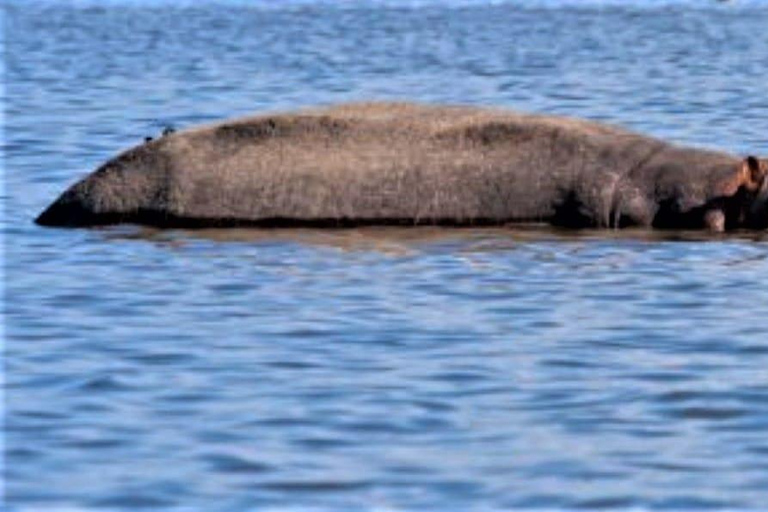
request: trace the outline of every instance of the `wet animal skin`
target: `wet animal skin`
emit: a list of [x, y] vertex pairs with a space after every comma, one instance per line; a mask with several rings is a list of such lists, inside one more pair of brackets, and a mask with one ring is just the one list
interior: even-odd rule
[[125, 223], [184, 228], [242, 226], [271, 227], [311, 226], [414, 225], [477, 226], [536, 221], [571, 228], [620, 228], [632, 226], [667, 229], [765, 229], [768, 225], [768, 160], [684, 147], [612, 126], [577, 119], [521, 113], [500, 109], [396, 103], [353, 104], [250, 117], [166, 133], [123, 152], [68, 189], [35, 220], [40, 225], [73, 227]]

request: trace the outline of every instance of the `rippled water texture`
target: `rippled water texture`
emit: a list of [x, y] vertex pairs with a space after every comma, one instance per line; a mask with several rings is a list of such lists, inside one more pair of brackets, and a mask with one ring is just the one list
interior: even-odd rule
[[690, 234], [570, 233], [530, 230], [410, 230], [165, 232], [126, 227], [98, 230], [59, 230], [36, 227], [31, 219], [65, 187], [118, 151], [162, 130], [257, 111], [355, 99], [388, 98], [501, 105], [606, 120], [673, 140], [743, 153], [768, 153], [768, 6], [761, 2], [497, 2], [346, 2], [177, 3], [130, 0], [31, 3], [14, 0], [3, 3], [5, 139], [2, 231], [5, 245], [5, 504], [18, 510], [75, 509], [232, 510], [312, 506], [334, 509], [417, 510], [604, 507], [765, 509], [768, 503], [768, 238], [765, 234], [700, 239]]

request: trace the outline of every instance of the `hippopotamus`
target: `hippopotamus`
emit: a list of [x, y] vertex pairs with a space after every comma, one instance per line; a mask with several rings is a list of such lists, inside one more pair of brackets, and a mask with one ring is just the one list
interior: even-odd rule
[[752, 156], [742, 158], [727, 153], [676, 145], [618, 127], [584, 120], [490, 108], [389, 103], [362, 103], [313, 108], [284, 113], [259, 115], [173, 131], [124, 151], [67, 190], [35, 220], [44, 226], [90, 226], [124, 223], [183, 228], [245, 226], [261, 227], [395, 225], [481, 226], [536, 222], [571, 228], [621, 228], [633, 226], [668, 229], [706, 229], [715, 231], [768, 228], [768, 161]]

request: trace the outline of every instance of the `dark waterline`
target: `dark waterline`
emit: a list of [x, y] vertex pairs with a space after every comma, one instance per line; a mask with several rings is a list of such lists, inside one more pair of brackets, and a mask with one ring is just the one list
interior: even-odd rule
[[12, 0], [3, 7], [4, 191], [4, 505], [18, 510], [231, 510], [292, 508], [430, 510], [533, 508], [764, 509], [768, 504], [768, 245], [765, 232], [708, 237], [689, 232], [566, 232], [531, 226], [513, 229], [167, 230], [122, 226], [87, 231], [40, 228], [31, 222], [63, 189], [116, 153], [164, 130], [248, 113], [349, 100], [393, 99], [494, 105], [603, 120], [676, 141], [744, 154], [768, 154], [768, 8], [762, 2], [568, 2], [553, 0], [514, 3], [374, 1], [363, 6], [306, 0], [287, 3], [123, 0], [31, 3]]

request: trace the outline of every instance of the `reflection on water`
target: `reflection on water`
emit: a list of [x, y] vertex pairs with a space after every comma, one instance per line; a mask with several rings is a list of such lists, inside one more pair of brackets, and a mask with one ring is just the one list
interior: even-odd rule
[[410, 227], [373, 227], [326, 229], [281, 228], [271, 229], [236, 228], [218, 229], [171, 230], [142, 226], [127, 225], [102, 228], [105, 238], [117, 240], [145, 240], [157, 243], [174, 245], [197, 239], [219, 242], [268, 243], [279, 241], [290, 243], [333, 247], [353, 251], [376, 251], [384, 253], [405, 251], [422, 246], [444, 242], [455, 242], [469, 245], [481, 251], [509, 249], [512, 245], [526, 242], [563, 241], [640, 241], [653, 242], [674, 241], [703, 242], [748, 241], [759, 242], [768, 241], [768, 232], [758, 232], [747, 230], [716, 234], [700, 230], [690, 231], [631, 229], [613, 230], [576, 230], [562, 229], [543, 224], [532, 223], [528, 224], [511, 224], [505, 227], [451, 228], [426, 226]]
[[669, 138], [744, 153], [765, 153], [768, 113], [762, 77], [768, 68], [768, 9], [750, 0], [726, 5], [680, 2], [565, 5], [562, 1], [487, 4], [422, 2], [403, 9], [390, 2], [340, 7], [302, 0], [288, 9], [244, 2], [192, 4], [163, 0], [164, 10], [127, 0], [83, 7], [9, 2], [6, 15], [5, 248], [5, 504], [19, 509], [232, 510], [313, 506], [333, 509], [670, 508], [763, 508], [768, 501], [768, 241], [766, 232], [710, 236], [699, 233], [624, 231], [570, 232], [529, 225], [506, 229], [410, 229], [161, 231], [129, 226], [90, 230], [44, 230], [31, 221], [63, 188], [119, 150], [170, 124], [181, 126], [256, 110], [371, 97], [494, 104], [608, 120]]

